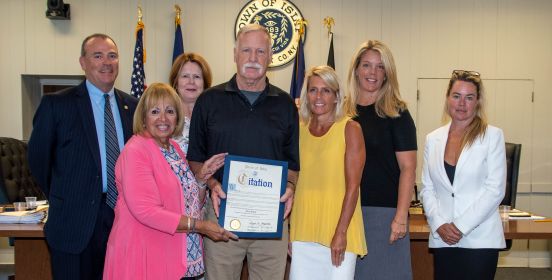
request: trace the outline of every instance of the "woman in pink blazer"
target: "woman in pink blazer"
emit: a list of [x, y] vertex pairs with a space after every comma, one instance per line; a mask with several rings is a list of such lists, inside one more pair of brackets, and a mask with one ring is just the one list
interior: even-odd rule
[[194, 277], [184, 277], [188, 275], [186, 232], [198, 232], [214, 240], [227, 240], [236, 236], [212, 222], [199, 220], [184, 214], [190, 205], [197, 202], [199, 195], [198, 183], [207, 179], [219, 168], [223, 165], [225, 154], [218, 154], [209, 159], [195, 178], [189, 167], [184, 154], [171, 137], [182, 132], [184, 120], [179, 96], [168, 84], [155, 83], [149, 86], [140, 100], [134, 116], [134, 135], [125, 146], [116, 164], [116, 179], [118, 195], [115, 211], [115, 219], [108, 243], [103, 279], [194, 279]]
[[424, 208], [431, 231], [429, 242], [429, 247], [433, 248], [434, 258], [435, 279], [470, 279], [493, 280], [496, 269], [499, 249], [505, 247], [504, 235], [498, 207], [504, 196], [506, 177], [506, 165], [504, 135], [501, 129], [487, 124], [485, 113], [485, 97], [482, 83], [479, 73], [473, 71], [455, 70], [452, 75], [446, 95], [445, 112], [451, 122], [427, 135], [425, 148], [422, 179], [423, 189], [421, 193]]

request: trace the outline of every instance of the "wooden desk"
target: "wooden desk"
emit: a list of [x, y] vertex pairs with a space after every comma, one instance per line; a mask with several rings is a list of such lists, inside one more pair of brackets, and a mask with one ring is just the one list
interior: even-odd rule
[[44, 237], [43, 228], [43, 224], [0, 224], [0, 237], [13, 237], [15, 241], [14, 247], [15, 255], [15, 272], [17, 280], [52, 280], [50, 258], [48, 248]]
[[[433, 279], [433, 255], [429, 252], [428, 245], [428, 239], [430, 230], [424, 215], [415, 214], [410, 216], [410, 221], [411, 257], [414, 280], [428, 280]], [[536, 222], [532, 220], [510, 220], [507, 222], [503, 223], [505, 236], [506, 239], [552, 239], [552, 222]]]
[[[15, 237], [15, 271], [17, 280], [48, 280], [52, 279], [49, 252], [44, 237], [43, 228], [43, 224], [0, 224], [0, 237]], [[433, 279], [433, 257], [428, 249], [429, 227], [423, 215], [415, 214], [410, 216], [410, 225], [411, 251], [412, 267], [415, 280], [428, 280]], [[535, 222], [531, 220], [511, 220], [505, 224], [504, 230], [506, 239], [552, 239], [552, 222]]]

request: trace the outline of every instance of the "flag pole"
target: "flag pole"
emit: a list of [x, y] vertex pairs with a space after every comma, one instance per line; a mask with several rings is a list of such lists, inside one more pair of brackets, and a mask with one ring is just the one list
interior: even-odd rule
[[142, 53], [142, 58], [144, 64], [146, 61], [146, 51], [144, 47], [143, 46], [145, 46], [145, 38], [144, 34], [145, 32], [145, 26], [142, 20], [143, 16], [141, 5], [138, 5], [138, 20], [135, 35], [137, 35], [138, 31], [141, 30], [142, 30], [142, 48], [143, 48]]
[[144, 37], [145, 26], [142, 20], [143, 16], [142, 9], [140, 5], [138, 5], [138, 20], [135, 32], [135, 37], [136, 41], [134, 49], [133, 63], [131, 79], [131, 95], [140, 98], [146, 86], [145, 81], [145, 74], [144, 65], [146, 61], [146, 53], [144, 45]]
[[143, 15], [141, 5], [138, 5], [137, 10], [138, 8], [138, 22], [139, 24], [142, 23], [142, 19]]
[[183, 41], [181, 27], [181, 14], [182, 10], [180, 6], [177, 4], [174, 5], [175, 13], [175, 33], [173, 49], [172, 60], [171, 62], [174, 63], [174, 62], [178, 56], [182, 54], [184, 51]]
[[177, 4], [174, 5], [176, 15], [175, 20], [175, 24], [178, 25], [180, 24], [181, 12], [182, 11], [179, 5]]
[[327, 18], [324, 18], [323, 22], [328, 31], [328, 35], [329, 43], [328, 52], [327, 65], [335, 69], [335, 60], [334, 55], [333, 36], [332, 27], [335, 23], [334, 18], [329, 16], [325, 17]]
[[298, 108], [304, 77], [305, 68], [304, 49], [304, 37], [306, 26], [308, 23], [305, 19], [300, 19], [295, 21], [295, 25], [298, 30], [299, 35], [298, 38], [298, 43], [297, 52], [295, 57], [294, 62], [290, 92], [291, 97], [293, 98]]

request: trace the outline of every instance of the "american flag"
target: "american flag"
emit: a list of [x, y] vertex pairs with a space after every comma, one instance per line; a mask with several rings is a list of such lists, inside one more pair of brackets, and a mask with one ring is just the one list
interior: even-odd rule
[[145, 81], [144, 64], [146, 59], [145, 55], [145, 51], [143, 43], [143, 34], [145, 26], [142, 21], [139, 21], [136, 28], [136, 42], [134, 52], [133, 64], [133, 68], [131, 80], [131, 95], [140, 98], [143, 93], [146, 86]]

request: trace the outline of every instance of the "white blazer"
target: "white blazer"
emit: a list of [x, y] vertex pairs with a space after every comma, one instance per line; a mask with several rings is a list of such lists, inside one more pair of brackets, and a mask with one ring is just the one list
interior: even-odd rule
[[[425, 212], [431, 231], [429, 242], [429, 248], [450, 247], [475, 248], [505, 248], [504, 234], [501, 220], [498, 210], [498, 206], [504, 197], [506, 181], [506, 168], [505, 145], [503, 133], [501, 129], [489, 125], [484, 136], [476, 139], [472, 145], [463, 149], [457, 163], [454, 180], [454, 184], [451, 184], [444, 168], [444, 156], [450, 125], [450, 123], [428, 134], [426, 138], [422, 179], [423, 188], [421, 192]], [[437, 231], [440, 226], [453, 221], [457, 228], [464, 234], [457, 244], [450, 246], [441, 239]]]

